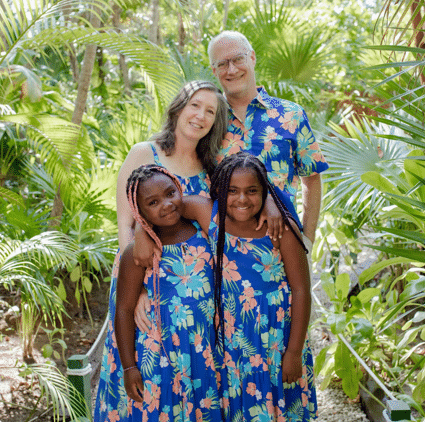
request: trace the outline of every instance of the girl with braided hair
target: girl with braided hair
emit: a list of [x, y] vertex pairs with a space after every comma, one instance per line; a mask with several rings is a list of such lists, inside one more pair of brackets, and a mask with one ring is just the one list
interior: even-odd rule
[[[121, 253], [134, 238], [134, 230], [141, 227], [135, 219], [126, 196], [126, 183], [133, 170], [144, 164], [155, 164], [164, 166], [177, 177], [185, 194], [209, 195], [210, 176], [213, 170], [213, 162], [226, 131], [227, 123], [227, 103], [220, 91], [213, 83], [206, 81], [190, 81], [182, 87], [167, 109], [166, 118], [161, 131], [153, 136], [151, 140], [138, 143], [132, 147], [119, 172], [117, 186], [117, 213], [119, 248], [113, 265], [109, 297], [108, 330], [104, 350], [99, 385], [109, 385], [111, 377], [123, 370], [121, 363], [113, 360], [118, 353], [116, 341], [115, 328], [116, 286]], [[97, 397], [94, 414], [94, 422], [109, 422], [108, 413], [104, 408], [109, 399], [105, 395], [106, 388], [100, 388]], [[146, 268], [152, 266], [152, 254], [149, 260], [139, 263]], [[128, 398], [123, 388], [119, 391], [123, 404]], [[147, 299], [143, 308], [150, 312], [150, 304]], [[147, 297], [145, 289], [142, 297]], [[150, 323], [146, 330], [151, 327]]]
[[[118, 275], [115, 323], [116, 340], [119, 353], [107, 357], [118, 365], [120, 360], [123, 370], [112, 372], [108, 383], [99, 384], [102, 405], [104, 409], [102, 421], [220, 421], [221, 417], [216, 375], [212, 351], [215, 341], [213, 318], [214, 314], [212, 254], [207, 237], [199, 227], [182, 218], [182, 188], [177, 178], [164, 168], [156, 165], [145, 165], [133, 171], [128, 180], [126, 191], [129, 204], [135, 219], [153, 239], [162, 252], [161, 260], [154, 259], [153, 269], [148, 269], [135, 265], [133, 258], [133, 243], [128, 245], [122, 254]], [[147, 290], [151, 304], [150, 317], [154, 324], [149, 333], [142, 333], [136, 328], [134, 320], [134, 309], [143, 284]]]
[[[259, 159], [246, 152], [240, 152], [225, 158], [218, 166], [211, 180], [211, 200], [197, 196], [184, 197], [184, 217], [197, 220], [204, 231], [208, 230], [210, 240], [216, 257], [215, 274], [215, 307], [217, 326], [217, 346], [215, 350], [220, 382], [219, 389], [225, 420], [234, 422], [243, 420], [258, 421], [306, 422], [317, 417], [317, 407], [314, 383], [312, 355], [307, 336], [310, 313], [310, 278], [305, 247], [298, 227], [268, 180], [265, 167]], [[282, 214], [286, 229], [279, 240], [271, 239], [267, 234], [267, 227], [257, 230], [258, 219], [269, 191]]]

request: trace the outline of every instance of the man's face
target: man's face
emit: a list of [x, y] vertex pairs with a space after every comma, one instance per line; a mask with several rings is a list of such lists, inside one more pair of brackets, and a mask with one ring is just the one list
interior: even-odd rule
[[228, 99], [235, 98], [242, 98], [246, 97], [250, 100], [256, 96], [255, 65], [256, 58], [253, 50], [249, 51], [246, 46], [236, 40], [224, 38], [216, 42], [212, 51], [212, 69], [214, 74], [218, 79]]

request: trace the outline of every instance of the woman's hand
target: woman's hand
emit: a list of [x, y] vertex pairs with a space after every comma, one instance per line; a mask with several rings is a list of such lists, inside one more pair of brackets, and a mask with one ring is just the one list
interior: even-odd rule
[[140, 225], [141, 224], [136, 224], [134, 236], [133, 258], [136, 265], [141, 266], [147, 268], [153, 268], [153, 258], [154, 254], [157, 254], [159, 259], [160, 259], [162, 252], [158, 247], [153, 240], [148, 234]]
[[282, 237], [285, 227], [282, 216], [273, 199], [269, 194], [265, 202], [265, 205], [261, 213], [258, 224], [256, 230], [260, 230], [263, 225], [266, 220], [267, 222], [268, 232], [271, 239], [277, 242], [277, 239]]
[[124, 372], [124, 385], [128, 396], [133, 400], [137, 402], [143, 403], [143, 398], [140, 393], [144, 390], [143, 382], [141, 374], [136, 365], [135, 367], [129, 369]]
[[298, 379], [302, 377], [302, 352], [298, 353], [294, 353], [286, 350], [282, 358], [282, 382], [290, 384], [298, 381]]
[[147, 291], [143, 288], [138, 300], [134, 313], [134, 320], [136, 324], [140, 331], [145, 333], [149, 331], [152, 326], [152, 324], [148, 316], [149, 311], [150, 313], [151, 306]]

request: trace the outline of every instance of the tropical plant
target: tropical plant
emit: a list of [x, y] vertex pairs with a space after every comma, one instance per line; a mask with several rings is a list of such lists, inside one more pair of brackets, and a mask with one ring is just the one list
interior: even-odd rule
[[85, 402], [81, 395], [62, 373], [58, 369], [53, 363], [48, 362], [44, 364], [37, 364], [23, 365], [20, 372], [20, 376], [27, 378], [27, 377], [36, 378], [40, 387], [41, 391], [40, 397], [34, 407], [32, 412], [27, 418], [25, 422], [29, 422], [32, 418], [37, 409], [37, 406], [44, 397], [52, 408], [54, 421], [64, 421], [70, 419], [74, 421], [85, 422], [90, 420], [84, 419], [79, 415], [88, 415], [89, 411]]
[[353, 117], [353, 122], [344, 118], [345, 130], [330, 121], [330, 134], [323, 134], [321, 146], [330, 166], [323, 179], [333, 187], [328, 189], [324, 197], [324, 210], [338, 210], [342, 216], [348, 214], [353, 221], [361, 221], [365, 223], [377, 214], [385, 202], [385, 198], [380, 195], [380, 191], [362, 181], [361, 177], [365, 172], [376, 171], [386, 175], [390, 175], [396, 184], [401, 181], [399, 163], [409, 154], [405, 144], [392, 139], [392, 130], [390, 126], [383, 125], [373, 125], [365, 119], [361, 121]]
[[32, 319], [33, 326], [28, 326], [28, 316], [42, 314], [43, 319], [48, 320], [53, 323], [59, 318], [64, 311], [63, 303], [48, 280], [43, 276], [47, 271], [71, 264], [72, 260], [76, 258], [76, 249], [69, 237], [60, 232], [48, 231], [23, 241], [3, 237], [0, 246], [0, 283], [10, 291], [20, 290], [21, 294], [22, 324], [25, 346], [23, 352], [25, 358], [32, 358], [32, 341], [37, 321]]

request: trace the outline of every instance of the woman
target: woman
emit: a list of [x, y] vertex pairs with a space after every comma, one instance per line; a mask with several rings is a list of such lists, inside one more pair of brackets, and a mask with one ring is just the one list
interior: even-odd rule
[[112, 276], [108, 314], [109, 326], [104, 351], [94, 418], [94, 422], [107, 422], [113, 417], [115, 421], [128, 420], [128, 398], [122, 381], [123, 369], [120, 362], [116, 343], [114, 323], [116, 298], [116, 286], [120, 254], [134, 238], [135, 221], [126, 196], [126, 182], [133, 170], [144, 164], [157, 164], [163, 166], [176, 175], [182, 185], [184, 194], [192, 194], [209, 195], [209, 174], [213, 172], [215, 158], [222, 140], [226, 134], [227, 116], [227, 103], [218, 88], [212, 83], [204, 81], [193, 81], [184, 85], [167, 109], [167, 117], [161, 131], [152, 138], [150, 142], [142, 142], [133, 146], [123, 164], [118, 175], [117, 192], [117, 208], [119, 248], [115, 261]]

